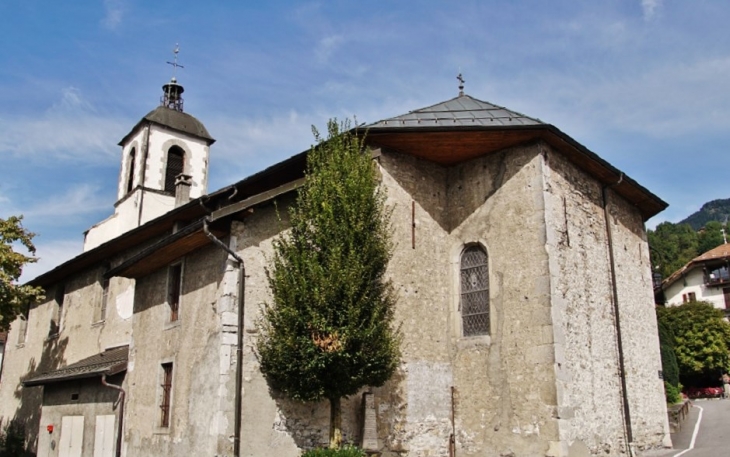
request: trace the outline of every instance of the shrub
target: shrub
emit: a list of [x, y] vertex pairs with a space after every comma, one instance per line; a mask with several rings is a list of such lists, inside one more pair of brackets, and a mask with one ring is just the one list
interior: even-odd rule
[[664, 385], [666, 401], [669, 405], [673, 404], [678, 403], [683, 400], [679, 389], [667, 381], [664, 381]]
[[338, 449], [326, 448], [316, 449], [305, 452], [301, 457], [367, 457], [365, 452], [363, 450], [353, 446], [344, 446]]
[[24, 448], [25, 434], [25, 429], [22, 423], [14, 420], [6, 425], [0, 433], [0, 457], [20, 457], [26, 455]]

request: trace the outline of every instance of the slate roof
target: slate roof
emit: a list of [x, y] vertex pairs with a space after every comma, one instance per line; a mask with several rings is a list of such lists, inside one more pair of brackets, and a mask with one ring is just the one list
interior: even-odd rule
[[110, 349], [67, 366], [59, 369], [35, 375], [28, 378], [23, 381], [23, 386], [35, 386], [76, 379], [95, 377], [99, 377], [105, 374], [109, 376], [126, 371], [128, 359], [128, 345], [116, 348]]
[[140, 121], [118, 144], [121, 145], [135, 132], [140, 125], [146, 122], [150, 122], [199, 138], [206, 140], [211, 144], [215, 141], [201, 122], [194, 117], [186, 113], [162, 106], [159, 106], [146, 115]]
[[524, 126], [545, 125], [542, 121], [491, 103], [479, 100], [467, 95], [461, 95], [452, 99], [398, 116], [386, 119], [371, 124], [366, 128], [393, 127], [424, 127], [447, 126], [476, 126], [487, 127]]

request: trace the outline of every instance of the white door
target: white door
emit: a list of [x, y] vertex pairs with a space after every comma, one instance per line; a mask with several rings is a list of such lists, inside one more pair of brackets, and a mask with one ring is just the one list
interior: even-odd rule
[[115, 441], [114, 443], [115, 433], [115, 415], [103, 415], [101, 416], [96, 416], [94, 451], [93, 457], [114, 457]]
[[84, 416], [63, 416], [61, 424], [61, 432], [58, 457], [82, 457], [84, 422]]

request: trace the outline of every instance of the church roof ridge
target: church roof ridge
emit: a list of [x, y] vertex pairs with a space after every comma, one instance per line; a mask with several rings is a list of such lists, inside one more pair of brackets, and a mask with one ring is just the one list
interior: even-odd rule
[[455, 127], [472, 126], [493, 127], [516, 126], [526, 126], [547, 125], [540, 120], [492, 103], [480, 100], [468, 95], [460, 95], [451, 99], [422, 108], [410, 111], [405, 114], [381, 120], [367, 126], [367, 128], [429, 127], [439, 126], [437, 127], [451, 126]]

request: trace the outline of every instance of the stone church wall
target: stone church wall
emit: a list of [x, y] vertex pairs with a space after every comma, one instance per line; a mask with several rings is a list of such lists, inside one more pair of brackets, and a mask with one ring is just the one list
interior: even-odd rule
[[[84, 271], [62, 282], [46, 289], [46, 298], [42, 303], [34, 305], [30, 309], [25, 340], [20, 339], [21, 324], [19, 318], [14, 322], [9, 332], [0, 391], [0, 419], [3, 424], [14, 416], [25, 423], [31, 450], [35, 450], [39, 440], [50, 441], [53, 437], [39, 431], [43, 387], [22, 387], [21, 381], [27, 377], [56, 369], [102, 352], [107, 348], [128, 344], [131, 333], [131, 322], [134, 287], [132, 280], [124, 278], [112, 278], [109, 283], [106, 316], [102, 319], [100, 313], [102, 294], [101, 279], [105, 266], [98, 266]], [[60, 333], [50, 337], [51, 321], [59, 319], [56, 312], [56, 290], [59, 286], [64, 288], [63, 308], [60, 317]]]
[[[223, 402], [219, 397], [222, 393], [218, 374], [220, 370], [221, 322], [218, 310], [221, 282], [226, 272], [226, 255], [212, 244], [184, 257], [182, 264], [182, 288], [178, 320], [171, 322], [167, 296], [168, 286], [168, 269], [164, 268], [137, 280], [133, 322], [133, 338], [127, 375], [128, 393], [125, 433], [127, 455], [142, 456], [177, 455], [226, 455], [219, 448], [220, 436], [230, 437], [230, 431], [220, 429], [221, 424], [218, 409], [221, 404], [233, 405], [232, 387]], [[163, 363], [173, 363], [170, 427], [161, 427], [162, 367]]]
[[[618, 349], [608, 247], [600, 184], [570, 163], [561, 155], [542, 143], [547, 231], [547, 249], [550, 255], [552, 310], [555, 343], [558, 407], [556, 413], [560, 426], [560, 452], [569, 455], [619, 455], [626, 451]], [[661, 446], [666, 437], [666, 414], [661, 380], [657, 377], [657, 370], [661, 369], [651, 289], [651, 280], [647, 247], [642, 220], [638, 211], [610, 190], [609, 208], [617, 277], [624, 357], [626, 362], [628, 393], [634, 439], [637, 448]]]
[[[513, 452], [517, 455], [544, 455], [558, 438], [557, 424], [553, 417], [556, 407], [547, 255], [545, 250], [541, 163], [534, 145], [480, 158], [450, 169], [400, 154], [385, 153], [379, 158], [383, 185], [388, 189], [387, 205], [393, 208], [393, 238], [395, 250], [389, 271], [399, 297], [396, 319], [403, 331], [403, 363], [393, 379], [381, 388], [374, 389], [380, 441], [384, 456], [448, 456], [449, 435], [455, 433], [459, 455], [499, 454]], [[297, 404], [270, 394], [252, 350], [256, 335], [255, 321], [260, 305], [270, 299], [264, 268], [272, 253], [271, 242], [284, 223], [277, 220], [275, 210], [257, 210], [236, 231], [237, 249], [246, 262], [246, 349], [244, 363], [244, 455], [270, 456], [297, 456], [297, 449], [327, 443], [328, 404]], [[459, 258], [465, 243], [482, 243], [489, 252], [492, 324], [490, 337], [461, 338], [458, 308]], [[343, 403], [345, 439], [359, 443], [360, 398], [356, 396]]]

